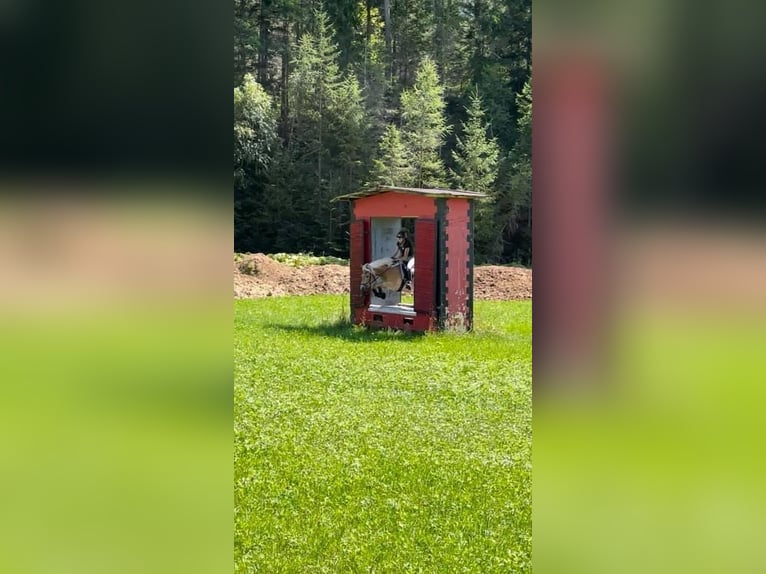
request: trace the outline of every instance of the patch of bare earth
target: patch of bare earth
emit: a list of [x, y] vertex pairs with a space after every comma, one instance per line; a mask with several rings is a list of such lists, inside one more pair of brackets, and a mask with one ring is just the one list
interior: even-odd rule
[[474, 298], [478, 300], [507, 300], [528, 299], [532, 298], [532, 270], [520, 267], [494, 266], [475, 266], [474, 271]]
[[[349, 267], [341, 265], [311, 265], [303, 267], [294, 267], [280, 263], [261, 253], [241, 255], [234, 263], [234, 298], [259, 298], [273, 296], [321, 294], [344, 294], [349, 292]], [[506, 300], [527, 299], [532, 297], [532, 271], [526, 268], [497, 266], [476, 266], [474, 270], [474, 298], [478, 300]]]

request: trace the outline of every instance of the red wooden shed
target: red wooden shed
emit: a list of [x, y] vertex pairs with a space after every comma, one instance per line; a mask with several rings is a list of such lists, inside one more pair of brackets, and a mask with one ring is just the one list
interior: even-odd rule
[[[350, 287], [351, 315], [354, 323], [368, 326], [418, 331], [446, 329], [453, 330], [471, 330], [473, 320], [473, 201], [487, 196], [473, 191], [379, 186], [336, 198], [351, 201], [350, 246]], [[383, 299], [361, 292], [362, 264], [391, 254], [395, 251], [396, 233], [405, 225], [412, 228], [415, 261], [413, 305], [402, 304], [398, 292]]]

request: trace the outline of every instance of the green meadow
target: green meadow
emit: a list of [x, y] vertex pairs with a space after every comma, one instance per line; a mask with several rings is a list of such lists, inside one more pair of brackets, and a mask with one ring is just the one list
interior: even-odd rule
[[347, 323], [348, 296], [331, 295], [235, 301], [234, 548], [235, 572], [375, 572], [380, 573], [531, 572], [531, 301], [475, 303], [475, 331], [467, 334], [411, 334], [389, 331], [371, 332]]

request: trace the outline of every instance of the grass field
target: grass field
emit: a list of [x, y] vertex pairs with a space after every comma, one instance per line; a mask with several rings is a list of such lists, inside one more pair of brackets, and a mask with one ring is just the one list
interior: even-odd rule
[[370, 332], [347, 324], [348, 296], [308, 296], [235, 301], [234, 547], [236, 572], [375, 572], [380, 573], [531, 572], [531, 302], [475, 302], [475, 332], [467, 335]]

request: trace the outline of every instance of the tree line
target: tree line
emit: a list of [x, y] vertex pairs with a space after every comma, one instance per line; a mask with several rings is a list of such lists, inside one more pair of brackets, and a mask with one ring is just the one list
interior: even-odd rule
[[349, 210], [347, 202], [330, 202], [334, 197], [380, 183], [409, 187], [448, 187], [484, 192], [490, 197], [477, 203], [475, 227], [476, 261], [531, 263], [531, 0], [236, 0], [234, 51], [234, 179], [235, 251], [306, 252], [347, 257]]

